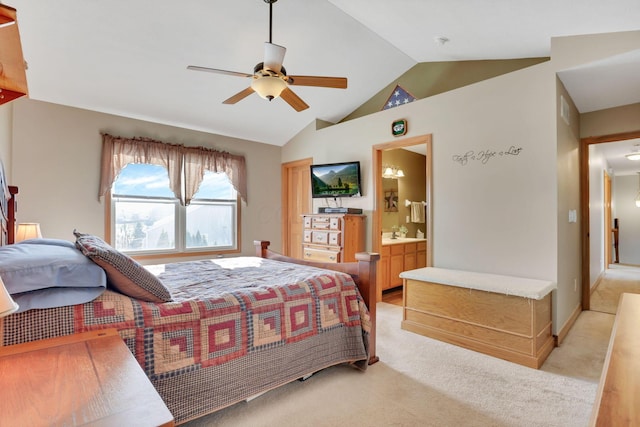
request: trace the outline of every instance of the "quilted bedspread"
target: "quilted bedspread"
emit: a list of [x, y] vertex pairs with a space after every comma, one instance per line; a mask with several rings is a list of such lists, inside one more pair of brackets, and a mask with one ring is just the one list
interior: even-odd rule
[[203, 415], [332, 365], [348, 362], [365, 369], [368, 358], [367, 351], [370, 320], [367, 309], [351, 277], [345, 274], [255, 257], [237, 257], [147, 266], [170, 290], [174, 301], [160, 304], [139, 301], [109, 290], [90, 303], [53, 309], [33, 310], [8, 316], [2, 321], [2, 346], [102, 328], [116, 328], [164, 400], [178, 423]]

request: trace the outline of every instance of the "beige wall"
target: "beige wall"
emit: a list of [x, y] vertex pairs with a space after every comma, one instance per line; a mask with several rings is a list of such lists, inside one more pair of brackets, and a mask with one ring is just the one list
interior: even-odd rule
[[599, 136], [640, 130], [640, 103], [620, 107], [597, 111], [583, 114], [581, 118], [580, 136], [583, 138], [594, 136]]
[[[363, 171], [364, 196], [357, 199], [348, 199], [344, 203], [352, 207], [361, 207], [370, 215], [374, 203], [371, 165], [372, 146], [398, 139], [391, 136], [390, 125], [395, 119], [404, 118], [409, 122], [407, 138], [433, 133], [433, 170], [434, 264], [440, 267], [556, 280], [556, 232], [557, 210], [556, 185], [555, 76], [548, 62], [402, 106], [318, 130], [310, 126], [298, 135], [283, 148], [283, 162], [312, 156], [315, 162], [330, 162], [348, 159], [360, 160]], [[471, 160], [464, 166], [453, 159], [471, 152], [496, 152], [495, 156], [486, 162]], [[520, 150], [518, 155], [497, 155], [512, 148]]]
[[[612, 218], [617, 218], [619, 221], [619, 263], [626, 264], [640, 265], [640, 221], [638, 218], [638, 208], [635, 203], [636, 198], [639, 190], [639, 181], [640, 177], [636, 174], [631, 175], [617, 176], [612, 177], [614, 190], [612, 204], [613, 209]], [[616, 254], [612, 253], [612, 259]]]
[[[576, 107], [560, 80], [556, 78], [557, 90], [556, 106], [557, 140], [558, 213], [558, 238], [558, 277], [557, 282], [562, 284], [552, 297], [563, 302], [563, 310], [557, 322], [566, 322], [571, 311], [580, 309], [582, 280], [581, 268], [582, 262], [581, 253], [580, 202], [579, 158], [579, 149], [580, 141], [579, 136], [580, 116]], [[561, 107], [563, 98], [569, 108], [568, 119], [561, 117]], [[575, 222], [570, 221], [569, 212], [575, 213]], [[559, 323], [556, 330], [561, 330], [564, 325]]]
[[[354, 207], [361, 207], [370, 215], [374, 205], [371, 163], [371, 146], [393, 140], [389, 130], [392, 121], [402, 118], [408, 119], [408, 137], [433, 133], [433, 258], [434, 266], [552, 280], [558, 283], [553, 312], [555, 334], [568, 321], [580, 298], [581, 288], [575, 289], [575, 279], [580, 279], [580, 260], [579, 223], [568, 223], [568, 209], [579, 210], [578, 169], [575, 128], [559, 129], [557, 71], [639, 48], [637, 32], [557, 39], [553, 39], [551, 61], [546, 62], [398, 107], [321, 129], [312, 124], [283, 147], [283, 162], [312, 156], [315, 162], [329, 162], [347, 159], [361, 160], [365, 190], [363, 198], [348, 201]], [[453, 159], [466, 153], [503, 152], [511, 147], [521, 150], [517, 156], [497, 154], [485, 163], [473, 159], [463, 166]]]
[[604, 216], [604, 173], [609, 169], [609, 165], [599, 145], [593, 144], [588, 147], [589, 153], [589, 249], [590, 253], [589, 268], [589, 284], [591, 289], [596, 284], [600, 274], [604, 272], [605, 268], [605, 264], [604, 241], [605, 237]]
[[242, 206], [242, 253], [253, 254], [253, 239], [269, 239], [277, 251], [281, 247], [280, 224], [280, 147], [215, 135], [31, 100], [23, 99], [14, 102], [13, 133], [13, 171], [12, 184], [20, 187], [18, 222], [40, 222], [44, 237], [73, 240], [72, 231], [76, 228], [81, 231], [104, 236], [104, 201], [98, 201], [99, 168], [102, 132], [128, 137], [141, 136], [174, 143], [205, 146], [245, 156], [248, 170], [248, 206]]

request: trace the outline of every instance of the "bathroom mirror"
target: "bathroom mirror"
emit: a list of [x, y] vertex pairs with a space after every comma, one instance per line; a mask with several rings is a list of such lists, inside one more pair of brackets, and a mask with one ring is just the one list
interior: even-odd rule
[[384, 208], [381, 216], [382, 222], [382, 227], [383, 231], [391, 231], [393, 226], [397, 226], [399, 223], [399, 207], [398, 180], [395, 179], [383, 178], [382, 181], [384, 200]]

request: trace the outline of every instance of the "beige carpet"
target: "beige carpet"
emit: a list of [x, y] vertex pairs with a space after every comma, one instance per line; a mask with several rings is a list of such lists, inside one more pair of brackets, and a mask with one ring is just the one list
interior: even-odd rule
[[[401, 307], [379, 302], [378, 307], [378, 354], [381, 360], [364, 372], [345, 366], [332, 367], [316, 374], [305, 382], [296, 381], [248, 402], [244, 402], [187, 424], [191, 426], [332, 426], [341, 425], [364, 426], [526, 426], [554, 427], [587, 426], [614, 316], [583, 311], [561, 347], [555, 349], [541, 370], [535, 370], [414, 334], [400, 329]], [[582, 352], [571, 347], [583, 348], [585, 339], [595, 344]], [[572, 342], [571, 335], [582, 334]]]
[[590, 309], [593, 311], [597, 311], [614, 314], [616, 313], [618, 302], [622, 293], [640, 293], [640, 268], [632, 266], [626, 266], [618, 264], [612, 264], [605, 272], [596, 288], [591, 294]]

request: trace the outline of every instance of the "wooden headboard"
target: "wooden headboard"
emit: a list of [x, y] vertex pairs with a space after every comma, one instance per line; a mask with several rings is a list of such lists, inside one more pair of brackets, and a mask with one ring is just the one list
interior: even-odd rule
[[15, 243], [15, 234], [16, 222], [15, 218], [16, 208], [16, 194], [18, 194], [18, 187], [14, 186], [8, 186], [9, 194], [9, 198], [3, 197], [0, 196], [1, 226], [0, 245], [2, 246]]

